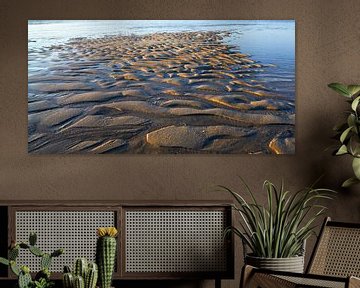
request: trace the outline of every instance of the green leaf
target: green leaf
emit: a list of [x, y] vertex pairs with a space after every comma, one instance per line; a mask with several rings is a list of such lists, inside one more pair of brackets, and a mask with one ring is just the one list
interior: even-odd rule
[[349, 127], [357, 125], [356, 124], [356, 117], [355, 115], [351, 113], [351, 115], [350, 113], [347, 119], [347, 123]]
[[352, 102], [351, 107], [353, 111], [356, 111], [359, 104], [360, 98], [360, 96], [356, 97]]
[[349, 142], [347, 147], [351, 154], [352, 155], [355, 157], [359, 157], [360, 155], [360, 139], [358, 135], [357, 134], [353, 134], [350, 138]]
[[360, 85], [348, 85], [347, 88], [348, 92], [350, 96], [354, 96], [358, 94], [359, 92], [360, 94]]
[[349, 133], [352, 129], [354, 127], [350, 126], [352, 127], [349, 127], [345, 130], [343, 132], [340, 137], [341, 144], [342, 142], [343, 144], [346, 139]]
[[342, 145], [338, 150], [336, 153], [336, 155], [343, 155], [348, 153], [348, 149], [347, 149], [346, 145]]
[[342, 187], [347, 188], [353, 185], [360, 183], [360, 180], [355, 177], [352, 177], [343, 182]]
[[356, 177], [356, 178], [360, 180], [360, 158], [355, 157], [353, 160], [352, 165], [353, 170]]
[[350, 98], [351, 96], [348, 90], [348, 89], [347, 85], [346, 85], [339, 83], [332, 83], [327, 86], [343, 96]]

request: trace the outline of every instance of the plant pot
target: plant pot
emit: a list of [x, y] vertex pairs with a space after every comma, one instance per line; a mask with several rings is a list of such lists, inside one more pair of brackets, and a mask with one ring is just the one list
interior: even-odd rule
[[249, 255], [246, 255], [245, 260], [245, 264], [253, 266], [259, 268], [272, 270], [277, 271], [295, 272], [299, 273], [303, 273], [304, 271], [304, 256], [298, 256], [286, 258], [269, 258], [257, 257]]

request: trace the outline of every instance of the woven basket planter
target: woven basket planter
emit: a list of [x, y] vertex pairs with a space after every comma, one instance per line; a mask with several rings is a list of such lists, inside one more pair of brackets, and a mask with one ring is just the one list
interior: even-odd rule
[[277, 271], [295, 272], [299, 273], [303, 273], [304, 271], [304, 256], [298, 256], [286, 258], [269, 258], [255, 257], [250, 255], [246, 255], [245, 259], [245, 263], [252, 266], [259, 268], [272, 270]]

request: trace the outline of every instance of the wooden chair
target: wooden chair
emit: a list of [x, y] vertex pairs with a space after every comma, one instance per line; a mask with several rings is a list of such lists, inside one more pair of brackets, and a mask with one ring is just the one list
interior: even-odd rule
[[333, 222], [330, 218], [326, 218], [323, 225], [305, 274], [286, 272], [282, 272], [260, 269], [247, 265], [243, 268], [240, 287], [245, 288], [266, 288], [283, 287], [287, 288], [294, 287], [318, 287], [341, 288], [353, 288], [360, 287], [360, 224], [351, 223]]

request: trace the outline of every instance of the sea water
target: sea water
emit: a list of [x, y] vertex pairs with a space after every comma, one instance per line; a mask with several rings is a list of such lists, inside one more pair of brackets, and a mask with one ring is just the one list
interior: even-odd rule
[[[231, 33], [224, 41], [228, 44], [234, 46], [233, 50], [250, 55], [252, 59], [262, 64], [270, 64], [275, 65], [267, 67], [257, 75], [257, 80], [265, 82], [267, 87], [278, 94], [295, 99], [295, 20], [290, 20], [28, 20], [28, 46], [29, 52], [35, 49], [47, 47], [56, 44], [62, 44], [73, 38], [85, 37], [94, 38], [112, 35], [143, 35], [151, 33], [164, 32], [214, 31], [227, 31]], [[29, 62], [29, 72], [32, 69]]]

